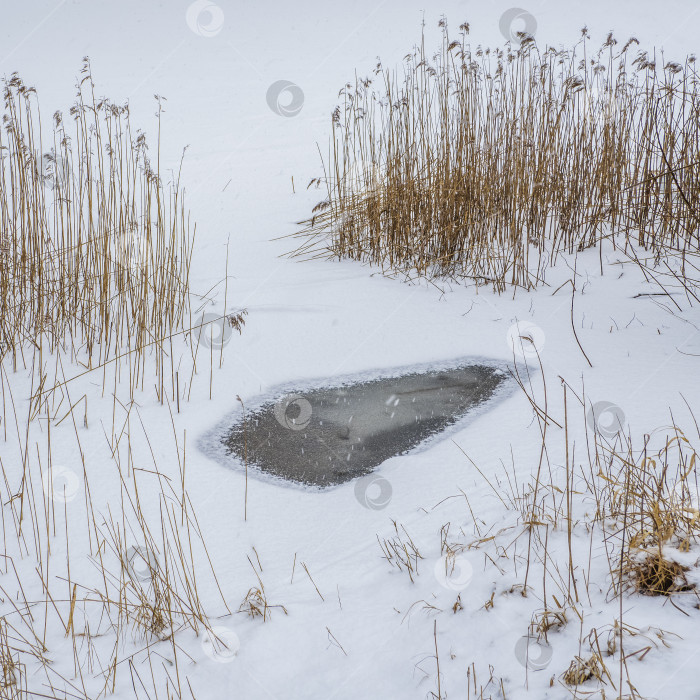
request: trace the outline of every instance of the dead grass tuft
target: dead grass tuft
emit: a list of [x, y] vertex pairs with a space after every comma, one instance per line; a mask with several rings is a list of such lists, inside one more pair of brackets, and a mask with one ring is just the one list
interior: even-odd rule
[[423, 558], [415, 544], [403, 525], [401, 525], [401, 532], [396, 521], [392, 521], [395, 533], [393, 537], [379, 539], [377, 534], [377, 540], [382, 551], [382, 555], [389, 563], [393, 568], [394, 566], [400, 571], [406, 571], [412, 583], [418, 574], [418, 561]]
[[629, 557], [625, 563], [625, 574], [631, 583], [634, 590], [639, 593], [652, 596], [661, 595], [668, 596], [674, 593], [692, 591], [696, 586], [688, 582], [686, 575], [690, 568], [666, 559], [657, 552], [649, 553], [637, 553], [634, 558]]
[[562, 678], [567, 685], [575, 686], [580, 685], [593, 678], [602, 682], [604, 674], [603, 668], [604, 664], [597, 654], [594, 654], [587, 659], [584, 659], [578, 656], [573, 659], [568, 669], [564, 673]]
[[271, 610], [275, 608], [281, 609], [286, 614], [288, 614], [284, 605], [272, 605], [268, 602], [264, 587], [253, 587], [249, 589], [238, 610], [244, 613], [253, 619], [260, 617], [264, 622], [271, 618]]

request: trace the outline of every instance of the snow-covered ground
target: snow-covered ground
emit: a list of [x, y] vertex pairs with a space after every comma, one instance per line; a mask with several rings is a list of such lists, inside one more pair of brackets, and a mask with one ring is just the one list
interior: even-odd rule
[[[353, 262], [295, 261], [282, 257], [294, 243], [276, 238], [292, 233], [323, 195], [306, 184], [321, 173], [317, 145], [325, 150], [337, 91], [357, 73], [369, 73], [378, 54], [386, 66], [396, 65], [418, 39], [424, 17], [427, 45], [438, 40], [437, 23], [443, 13], [453, 27], [470, 21], [472, 45], [500, 45], [504, 40], [498, 24], [509, 2], [420, 4], [412, 0], [345, 3], [268, 3], [32, 2], [5, 5], [0, 33], [0, 69], [5, 76], [16, 70], [38, 92], [44, 116], [69, 106], [83, 55], [90, 57], [98, 94], [130, 103], [132, 121], [152, 138], [156, 128], [154, 93], [166, 97], [161, 159], [174, 168], [187, 144], [183, 180], [197, 232], [192, 290], [210, 295], [207, 311], [223, 313], [226, 244], [230, 249], [228, 306], [250, 311], [244, 331], [225, 340], [223, 368], [214, 367], [211, 400], [208, 377], [198, 382], [172, 422], [181, 445], [186, 430], [186, 484], [229, 614], [212, 578], [203, 573], [199, 595], [213, 624], [241, 644], [236, 655], [215, 653], [205, 637], [182, 631], [178, 669], [184, 697], [209, 698], [375, 698], [475, 697], [494, 675], [483, 697], [499, 697], [501, 677], [507, 698], [562, 698], [573, 694], [558, 681], [591, 628], [612, 625], [620, 614], [619, 601], [608, 603], [609, 567], [603, 544], [582, 525], [573, 533], [582, 620], [569, 610], [569, 624], [551, 636], [540, 665], [523, 662], [523, 639], [542, 598], [508, 591], [520, 582], [527, 535], [514, 547], [520, 511], [505, 506], [509, 475], [522, 485], [538, 467], [542, 435], [527, 397], [519, 390], [465, 421], [458, 430], [424, 450], [388, 460], [360, 490], [353, 482], [319, 493], [251, 478], [244, 521], [245, 473], [224, 468], [195, 448], [198, 440], [240, 405], [278, 386], [476, 356], [512, 365], [512, 324], [532, 323], [544, 370], [529, 356], [533, 389], [539, 401], [546, 381], [551, 416], [564, 420], [562, 379], [589, 402], [613, 403], [626, 428], [638, 439], [674, 421], [692, 438], [695, 428], [686, 403], [700, 412], [698, 311], [679, 295], [680, 312], [633, 266], [610, 247], [603, 250], [602, 275], [598, 250], [578, 254], [573, 322], [590, 367], [572, 331], [571, 285], [555, 290], [574, 277], [574, 260], [561, 260], [538, 291], [502, 294], [448, 283], [410, 285]], [[587, 24], [596, 43], [612, 28], [622, 42], [632, 35], [676, 60], [696, 50], [700, 6], [693, 2], [536, 2], [526, 8], [537, 19], [537, 43], [572, 44]], [[623, 600], [623, 618], [658, 643], [632, 638], [625, 653], [652, 646], [628, 661], [630, 677], [643, 698], [697, 698], [698, 637], [696, 596], [672, 606], [666, 598], [632, 596]], [[115, 479], [99, 478], [108, 447], [100, 423], [111, 420], [112, 400], [101, 396], [101, 377], [76, 380], [73, 396], [88, 395], [88, 428], [79, 428], [96, 509], [108, 507]], [[160, 471], [178, 483], [180, 477], [170, 413], [146, 392], [138, 404]], [[72, 580], [91, 575], [80, 497], [67, 502]], [[411, 537], [422, 557], [413, 579], [384, 560], [378, 541], [396, 536]], [[495, 541], [463, 553], [461, 575], [444, 576], [440, 529], [451, 522], [448, 540], [465, 544], [504, 531]], [[265, 622], [235, 612], [259, 574], [270, 603], [284, 605]], [[82, 473], [68, 420], [51, 432], [52, 463]], [[268, 88], [285, 79], [303, 91], [303, 108], [285, 117], [269, 105]], [[586, 463], [585, 412], [569, 394], [569, 442], [577, 444], [572, 461]], [[125, 664], [116, 676], [115, 697], [156, 697], [152, 685], [137, 688]], [[60, 629], [45, 643], [64, 676], [77, 678]], [[21, 465], [15, 443], [0, 443], [1, 462], [13, 489], [20, 483]], [[549, 425], [549, 459], [555, 474], [564, 462], [564, 430]], [[28, 371], [8, 376], [16, 402], [28, 397]], [[171, 643], [153, 643], [157, 672], [173, 660]], [[30, 560], [23, 573], [28, 598], [43, 598]], [[551, 556], [565, 562], [566, 533], [551, 530]], [[153, 467], [149, 446], [135, 438], [135, 466]], [[16, 586], [13, 574], [2, 574], [3, 613]], [[96, 689], [104, 658], [84, 672], [86, 687]], [[128, 639], [126, 656], [144, 646]], [[134, 663], [140, 673], [148, 669], [141, 654]], [[610, 664], [619, 689], [619, 660]], [[541, 590], [542, 564], [532, 574]], [[458, 594], [464, 609], [452, 612]], [[605, 697], [618, 697], [609, 683]], [[660, 628], [668, 648], [654, 634]]]

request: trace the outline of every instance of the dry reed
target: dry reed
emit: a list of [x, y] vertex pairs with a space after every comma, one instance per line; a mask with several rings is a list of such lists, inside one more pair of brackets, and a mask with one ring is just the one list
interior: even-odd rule
[[441, 20], [442, 43], [435, 55], [429, 56], [424, 40], [405, 57], [402, 69], [390, 70], [378, 63], [371, 75], [341, 89], [341, 104], [333, 111], [331, 145], [323, 164], [324, 176], [309, 183], [327, 190], [298, 235], [304, 240], [292, 255], [346, 257], [380, 266], [383, 271], [414, 276], [467, 278], [501, 291], [509, 284], [530, 288], [540, 283], [559, 254], [588, 248], [611, 236], [623, 246], [627, 239], [658, 253], [668, 250], [697, 253], [700, 248], [700, 213], [696, 204], [700, 195], [700, 95], [693, 56], [681, 64], [641, 51], [634, 57], [635, 37], [620, 47], [611, 33], [599, 51], [591, 51], [587, 29], [573, 49], [538, 48], [532, 36], [523, 36], [519, 48], [473, 49], [467, 41], [469, 26], [463, 23], [456, 39]]
[[[17, 74], [5, 81], [3, 127], [0, 131], [0, 359], [11, 354], [14, 368], [27, 348], [38, 347], [40, 360], [57, 350], [91, 369], [127, 358], [125, 377], [120, 373], [120, 383], [127, 380], [132, 392], [145, 385], [146, 357], [155, 359], [156, 387], [162, 401], [164, 381], [172, 374], [166, 366], [167, 340], [190, 326], [189, 276], [193, 239], [177, 172], [167, 186], [160, 171], [160, 132], [155, 165], [150, 161], [145, 134], [132, 128], [128, 106], [96, 98], [89, 61], [85, 58], [75, 102], [67, 117], [58, 112], [53, 115], [50, 147], [45, 144], [41, 116], [35, 90], [25, 85]], [[159, 132], [162, 106], [158, 100]]]

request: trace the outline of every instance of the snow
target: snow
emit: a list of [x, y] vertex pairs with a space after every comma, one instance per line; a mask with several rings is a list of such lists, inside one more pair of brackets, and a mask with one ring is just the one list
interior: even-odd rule
[[[418, 39], [424, 15], [428, 46], [443, 12], [453, 28], [469, 20], [472, 44], [500, 45], [499, 19], [509, 4], [446, 2], [426, 8], [413, 0], [347, 3], [222, 3], [193, 30], [189, 3], [46, 1], [6, 5], [0, 35], [0, 69], [7, 75], [14, 70], [37, 89], [44, 116], [69, 106], [82, 57], [89, 54], [99, 93], [131, 104], [133, 123], [155, 134], [154, 93], [167, 97], [161, 153], [167, 167], [176, 167], [184, 145], [187, 203], [198, 225], [192, 289], [204, 292], [223, 279], [227, 241], [230, 247], [229, 305], [250, 311], [244, 331], [226, 342], [223, 368], [215, 367], [212, 398], [204, 376], [174, 417], [147, 392], [137, 399], [160, 471], [179, 484], [178, 453], [172, 435], [187, 436], [186, 486], [224, 596], [234, 611], [257, 580], [248, 557], [259, 564], [269, 602], [281, 605], [267, 622], [227, 613], [202, 553], [201, 598], [218, 634], [228, 638], [235, 653], [218, 653], [210, 639], [184, 630], [178, 638], [180, 679], [187, 677], [196, 698], [424, 698], [438, 693], [435, 648], [437, 638], [442, 697], [478, 697], [467, 671], [474, 663], [478, 686], [503, 677], [507, 698], [563, 698], [572, 694], [558, 682], [590, 628], [613, 624], [620, 607], [608, 597], [609, 567], [603, 544], [582, 526], [575, 529], [573, 545], [581, 592], [590, 556], [591, 596], [580, 594], [584, 620], [571, 619], [542, 652], [543, 669], [527, 671], [518, 659], [533, 612], [542, 608], [541, 599], [508, 591], [522, 580], [522, 561], [499, 557], [496, 545], [464, 551], [454, 574], [445, 579], [439, 528], [451, 522], [450, 539], [467, 544], [476, 538], [472, 509], [483, 537], [501, 533], [495, 543], [506, 547], [519, 534], [518, 557], [528, 548], [518, 509], [506, 509], [499, 494], [514, 476], [521, 486], [537, 468], [542, 440], [527, 397], [518, 390], [428, 448], [388, 460], [365, 485], [376, 490], [388, 481], [391, 497], [386, 507], [373, 508], [351, 482], [318, 494], [266, 479], [250, 480], [244, 521], [245, 473], [225, 468], [195, 447], [198, 440], [239, 407], [282, 386], [477, 356], [512, 365], [513, 324], [534, 323], [544, 373], [530, 356], [532, 389], [540, 401], [545, 380], [552, 416], [563, 418], [562, 380], [592, 403], [608, 401], [621, 409], [626, 429], [639, 438], [677, 420], [691, 438], [694, 427], [684, 399], [698, 412], [700, 337], [696, 310], [678, 296], [683, 312], [667, 310], [668, 299], [640, 295], [660, 291], [618, 252], [605, 248], [601, 276], [598, 250], [578, 254], [574, 325], [590, 367], [571, 330], [571, 285], [552, 293], [573, 276], [573, 257], [548, 271], [547, 285], [534, 292], [494, 293], [450, 283], [409, 285], [354, 262], [294, 261], [281, 257], [294, 243], [283, 239], [323, 196], [305, 184], [321, 173], [316, 144], [324, 151], [336, 95], [344, 82], [374, 67], [375, 56], [394, 66]], [[631, 35], [677, 59], [694, 50], [699, 6], [691, 2], [587, 2], [533, 3], [538, 42], [573, 43], [586, 23], [597, 41], [612, 27], [621, 41]], [[624, 623], [667, 630], [667, 648], [657, 640], [646, 657], [629, 659], [630, 676], [644, 698], [697, 698], [698, 613], [687, 602], [684, 614], [664, 599], [624, 598]], [[104, 510], [119, 491], [102, 425], [111, 425], [112, 400], [102, 396], [102, 379], [87, 376], [72, 383], [72, 397], [87, 395], [88, 428], [76, 427], [91, 477], [91, 498], [96, 510]], [[85, 496], [73, 425], [68, 420], [51, 431], [53, 464], [81, 474], [80, 481], [65, 477], [72, 580], [94, 577], [82, 505]], [[396, 536], [392, 520], [406, 529], [422, 555], [414, 581], [383, 559], [378, 541]], [[280, 116], [267, 106], [267, 89], [277, 80], [289, 80], [303, 90], [303, 108], [293, 116]], [[569, 440], [576, 443], [576, 462], [585, 459], [585, 414], [569, 393]], [[72, 651], [56, 628], [45, 641], [63, 675], [75, 680]], [[3, 469], [15, 489], [23, 473], [16, 443], [0, 442]], [[15, 561], [30, 600], [44, 599], [31, 557]], [[550, 426], [550, 461], [556, 473], [564, 462], [564, 431]], [[12, 573], [0, 575], [3, 613], [9, 613], [17, 581]], [[566, 532], [549, 528], [551, 556], [565, 564]], [[29, 394], [29, 374], [22, 369], [8, 377], [16, 400]], [[115, 698], [135, 697], [127, 667], [117, 673]], [[136, 466], [152, 469], [151, 453], [143, 437], [135, 440]], [[223, 284], [217, 284], [206, 311], [223, 313]], [[100, 689], [99, 664], [84, 676], [92, 698]], [[58, 534], [51, 540], [57, 562], [64, 555], [65, 543]], [[171, 644], [155, 643], [150, 650], [172, 660]], [[145, 681], [151, 678], [142, 654], [137, 667]], [[157, 504], [156, 488], [140, 495]], [[143, 646], [126, 639], [128, 654]], [[500, 697], [494, 682], [484, 696]], [[616, 686], [619, 660], [610, 664]], [[464, 610], [452, 612], [458, 593]], [[489, 486], [460, 447], [496, 488]], [[54, 580], [65, 598], [66, 581]], [[646, 646], [635, 637], [629, 649]]]

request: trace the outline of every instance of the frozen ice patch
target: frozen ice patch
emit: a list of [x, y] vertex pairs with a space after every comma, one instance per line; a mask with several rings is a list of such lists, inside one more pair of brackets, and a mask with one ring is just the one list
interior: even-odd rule
[[[224, 450], [205, 449], [230, 462], [232, 455], [238, 464], [246, 463], [262, 473], [309, 486], [328, 487], [368, 474], [386, 460], [415, 448], [429, 438], [443, 432], [493, 396], [507, 376], [497, 367], [479, 363], [449, 368], [429, 368], [400, 375], [344, 382], [339, 386], [320, 385], [303, 389], [298, 387], [262, 400], [243, 415], [237, 415], [213, 437]], [[375, 499], [384, 504], [385, 497], [368, 498], [369, 507], [376, 508]]]

